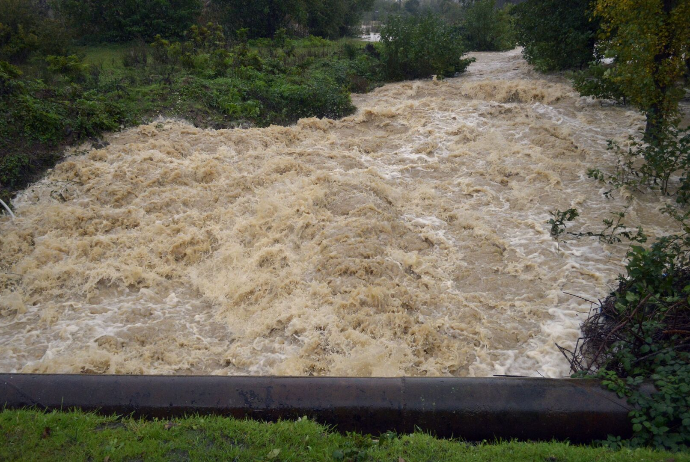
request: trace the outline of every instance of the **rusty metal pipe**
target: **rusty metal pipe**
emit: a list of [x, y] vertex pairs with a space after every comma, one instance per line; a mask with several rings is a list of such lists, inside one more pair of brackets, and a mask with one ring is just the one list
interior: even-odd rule
[[631, 435], [631, 425], [627, 417], [631, 408], [625, 401], [602, 389], [597, 381], [587, 380], [525, 378], [374, 378], [167, 376], [51, 375], [0, 374], [0, 405], [13, 409], [31, 406], [45, 410], [78, 408], [101, 413], [163, 418], [178, 417], [194, 413], [213, 414], [270, 421], [308, 416], [321, 423], [336, 426], [337, 430], [377, 434], [389, 431], [408, 433], [418, 428], [440, 437], [454, 437], [474, 441], [496, 438], [530, 440], [569, 440], [578, 444], [606, 438], [609, 434], [625, 437]]

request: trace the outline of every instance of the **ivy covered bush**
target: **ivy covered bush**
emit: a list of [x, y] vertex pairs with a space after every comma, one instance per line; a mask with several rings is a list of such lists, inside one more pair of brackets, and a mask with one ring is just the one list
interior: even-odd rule
[[598, 21], [591, 17], [591, 0], [528, 0], [515, 6], [510, 13], [515, 17], [515, 25], [518, 44], [523, 47], [523, 55], [527, 61], [541, 71], [554, 71], [568, 69], [581, 69], [594, 60], [595, 45], [599, 26]]
[[435, 75], [442, 77], [451, 77], [459, 73], [464, 72], [474, 59], [462, 59], [465, 50], [461, 36], [456, 30], [442, 21], [438, 16], [431, 14], [425, 14], [417, 16], [391, 16], [381, 32], [382, 51], [381, 56], [384, 71], [388, 80], [397, 80], [423, 78]]

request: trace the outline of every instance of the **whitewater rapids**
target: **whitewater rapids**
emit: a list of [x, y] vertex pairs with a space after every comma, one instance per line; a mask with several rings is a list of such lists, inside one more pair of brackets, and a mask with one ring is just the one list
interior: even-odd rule
[[577, 208], [582, 216], [573, 228], [600, 232], [603, 220], [628, 206], [624, 222], [654, 236], [675, 231], [673, 223], [660, 212], [661, 198], [624, 192], [605, 199], [604, 186], [586, 177], [587, 167], [613, 171], [616, 157], [605, 150], [608, 138], [624, 142], [643, 127], [643, 117], [634, 110], [579, 97], [565, 78], [536, 74], [517, 52], [479, 53], [467, 73], [456, 79], [417, 81], [386, 85], [369, 94], [354, 96], [357, 114], [340, 120], [305, 119], [293, 126], [255, 129], [203, 130], [181, 121], [162, 120], [108, 136], [109, 145], [103, 149], [73, 150], [53, 171], [14, 200], [17, 218], [0, 217], [0, 372], [72, 373], [383, 376], [486, 376], [501, 374], [556, 377], [568, 374], [568, 366], [554, 344], [573, 347], [591, 304], [569, 293], [589, 299], [606, 297], [623, 267], [627, 244], [608, 245], [591, 238], [556, 243], [549, 234], [549, 211]]

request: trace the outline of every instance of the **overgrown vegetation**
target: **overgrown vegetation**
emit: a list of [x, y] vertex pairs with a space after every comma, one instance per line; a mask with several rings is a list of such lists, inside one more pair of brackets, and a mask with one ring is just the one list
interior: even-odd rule
[[[631, 138], [626, 149], [611, 141], [608, 149], [617, 154], [618, 161], [613, 173], [590, 167], [588, 176], [607, 185], [606, 196], [623, 187], [638, 193], [654, 193], [675, 198], [676, 205], [665, 210], [678, 221], [683, 232], [658, 239], [647, 248], [637, 245], [630, 246], [625, 274], [620, 277], [618, 288], [596, 307], [582, 327], [583, 336], [573, 350], [561, 349], [571, 363], [573, 372], [581, 376], [596, 376], [638, 408], [631, 413], [635, 435], [630, 441], [610, 440], [610, 445], [651, 446], [683, 451], [690, 446], [690, 308], [690, 214], [687, 210], [690, 199], [690, 129], [681, 127], [678, 120], [678, 103], [687, 86], [687, 56], [690, 51], [689, 0], [653, 0], [642, 2], [622, 2], [615, 0], [559, 2], [551, 0], [528, 0], [514, 8], [518, 38], [527, 60], [543, 71], [590, 67], [575, 75], [574, 84], [581, 94], [635, 105], [647, 116], [647, 124], [642, 139]], [[597, 237], [607, 244], [628, 241], [642, 243], [647, 239], [640, 227], [636, 230], [623, 224], [624, 211], [607, 220], [603, 231], [572, 232], [565, 229], [579, 215], [576, 209], [552, 212], [549, 222], [552, 236], [560, 243], [562, 236]], [[647, 380], [657, 388], [652, 392], [640, 388]]]
[[501, 51], [513, 49], [516, 43], [515, 28], [511, 14], [511, 5], [498, 9], [495, 0], [473, 0], [465, 3], [462, 7], [461, 18], [462, 36], [468, 48], [473, 51]]
[[[592, 375], [604, 380], [604, 384], [621, 396], [627, 396], [630, 403], [637, 408], [629, 414], [633, 423], [634, 437], [627, 442], [611, 437], [607, 443], [616, 446], [625, 445], [633, 447], [651, 446], [676, 451], [690, 448], [690, 306], [687, 301], [690, 294], [690, 272], [689, 267], [690, 225], [685, 214], [683, 220], [683, 233], [658, 239], [649, 249], [634, 245], [628, 254], [627, 275], [621, 276], [618, 288], [596, 307], [582, 327], [582, 337], [573, 350], [561, 349], [570, 361], [573, 372], [580, 376]], [[653, 391], [643, 388], [644, 382], [650, 382], [656, 387]]]
[[159, 34], [168, 37], [178, 37], [196, 22], [202, 10], [202, 0], [55, 0], [54, 5], [57, 13], [68, 22], [80, 41], [89, 43], [100, 42], [117, 42], [130, 41], [135, 39], [148, 40]]
[[273, 37], [281, 28], [300, 35], [310, 34], [327, 38], [335, 38], [356, 33], [360, 25], [360, 20], [364, 12], [372, 7], [374, 0], [322, 0], [318, 1], [308, 0], [212, 0], [205, 15], [210, 19], [220, 22], [227, 32], [246, 28], [250, 38]]
[[305, 418], [292, 422], [263, 423], [208, 416], [198, 416], [167, 421], [145, 421], [129, 418], [105, 417], [77, 412], [6, 411], [0, 412], [0, 432], [3, 436], [3, 443], [0, 447], [0, 460], [106, 460], [110, 461], [163, 460], [294, 461], [509, 461], [640, 461], [690, 461], [690, 455], [668, 453], [644, 449], [612, 451], [608, 449], [558, 443], [486, 442], [471, 444], [450, 440], [441, 440], [420, 432], [409, 435], [400, 435], [390, 432], [376, 437], [351, 433], [343, 435]]
[[273, 37], [280, 29], [287, 29], [292, 33], [304, 36], [311, 34], [329, 38], [338, 38], [351, 33], [358, 27], [360, 18], [364, 11], [371, 7], [373, 0], [279, 0], [158, 0], [154, 1], [142, 0], [54, 0], [55, 9], [71, 26], [80, 40], [87, 43], [102, 42], [122, 42], [136, 39], [151, 40], [158, 34], [167, 39], [177, 38], [194, 23], [212, 21], [220, 24], [228, 35], [239, 29], [247, 29], [249, 38]]
[[685, 93], [682, 82], [687, 70], [687, 58], [690, 53], [690, 28], [687, 23], [690, 16], [690, 0], [651, 0], [643, 2], [621, 2], [617, 0], [596, 0], [594, 15], [601, 23], [601, 46], [606, 54], [614, 58], [614, 65], [604, 78], [617, 86], [632, 104], [639, 108], [647, 116], [646, 138], [657, 136], [678, 114], [678, 103]]
[[441, 77], [451, 77], [458, 73], [463, 72], [473, 60], [460, 58], [464, 52], [463, 45], [458, 34], [450, 27], [441, 21], [438, 16], [428, 13], [423, 15], [406, 17], [400, 16], [391, 17], [381, 32], [382, 60], [386, 75], [389, 80], [398, 80], [419, 78], [434, 75]]
[[31, 56], [37, 54], [45, 56], [50, 55], [64, 54], [69, 42], [70, 34], [58, 20], [51, 18], [48, 10], [36, 1], [26, 0], [0, 0], [0, 61], [6, 61], [13, 64], [22, 64], [27, 62]]
[[683, 96], [688, 85], [690, 45], [690, 29], [686, 26], [690, 13], [690, 0], [652, 0], [641, 2], [622, 2], [618, 0], [579, 0], [567, 2], [552, 0], [528, 0], [513, 9], [518, 43], [524, 47], [523, 56], [540, 71], [580, 69], [574, 80], [575, 86], [583, 95], [609, 99], [632, 104], [647, 116], [645, 139], [662, 133], [678, 114], [678, 103]]
[[369, 19], [384, 21], [384, 25], [390, 22], [392, 17], [410, 17], [432, 15], [438, 16], [446, 25], [450, 27], [457, 38], [461, 39], [467, 51], [502, 51], [514, 48], [516, 44], [514, 25], [514, 19], [510, 12], [512, 7], [511, 3], [501, 2], [502, 6], [498, 6], [496, 0], [463, 0], [458, 2], [449, 0], [408, 0], [404, 2], [379, 1], [375, 2], [373, 7], [375, 11], [369, 15]]
[[[687, 210], [690, 168], [690, 128], [679, 129], [676, 122], [666, 126], [665, 131], [647, 141], [631, 140], [627, 151], [611, 141], [608, 148], [618, 154], [619, 160], [614, 173], [605, 173], [598, 169], [589, 169], [589, 176], [610, 186], [604, 193], [608, 197], [621, 186], [642, 193], [656, 193], [675, 198], [677, 205], [667, 205], [665, 211], [679, 222], [682, 232], [657, 239], [649, 248], [632, 244], [627, 255], [626, 275], [620, 275], [618, 288], [595, 307], [582, 327], [582, 337], [572, 350], [560, 347], [570, 362], [572, 371], [579, 376], [592, 376], [603, 379], [605, 385], [637, 407], [630, 415], [634, 426], [634, 437], [626, 441], [611, 437], [608, 445], [638, 447], [650, 445], [675, 451], [686, 450], [690, 444], [690, 214]], [[595, 236], [608, 243], [628, 241], [645, 242], [646, 238], [640, 227], [636, 232], [621, 223], [626, 214], [619, 211], [617, 220], [605, 220], [606, 229], [601, 233], [566, 231], [567, 224], [578, 217], [577, 209], [553, 212], [549, 222], [552, 236], [558, 240], [565, 234], [576, 237]], [[656, 387], [652, 392], [642, 386], [649, 381]]]
[[583, 68], [595, 59], [595, 46], [599, 24], [591, 18], [590, 0], [573, 0], [569, 1], [553, 0], [528, 0], [515, 6], [511, 12], [515, 18], [515, 25], [518, 44], [523, 47], [523, 55], [527, 61], [541, 71], [552, 71]]

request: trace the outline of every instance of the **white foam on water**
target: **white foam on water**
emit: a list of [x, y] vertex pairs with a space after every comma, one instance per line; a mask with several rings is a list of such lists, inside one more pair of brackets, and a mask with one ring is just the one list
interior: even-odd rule
[[612, 171], [616, 158], [605, 149], [607, 138], [623, 142], [643, 127], [643, 118], [633, 110], [580, 98], [563, 78], [536, 74], [516, 52], [479, 54], [466, 74], [456, 79], [389, 84], [369, 94], [353, 96], [358, 113], [338, 121], [305, 119], [292, 127], [206, 131], [177, 120], [163, 120], [108, 136], [108, 147], [69, 157], [15, 200], [17, 219], [0, 217], [0, 372], [401, 376], [486, 376], [501, 374], [556, 377], [568, 374], [568, 365], [554, 344], [573, 347], [590, 305], [585, 299], [605, 298], [623, 267], [627, 246], [586, 238], [555, 242], [549, 234], [549, 211], [577, 208], [582, 217], [568, 227], [574, 231], [601, 231], [603, 219], [627, 206], [626, 225], [641, 225], [652, 237], [675, 231], [673, 222], [659, 212], [664, 199], [630, 193], [603, 198], [601, 185], [585, 176], [590, 166]]

